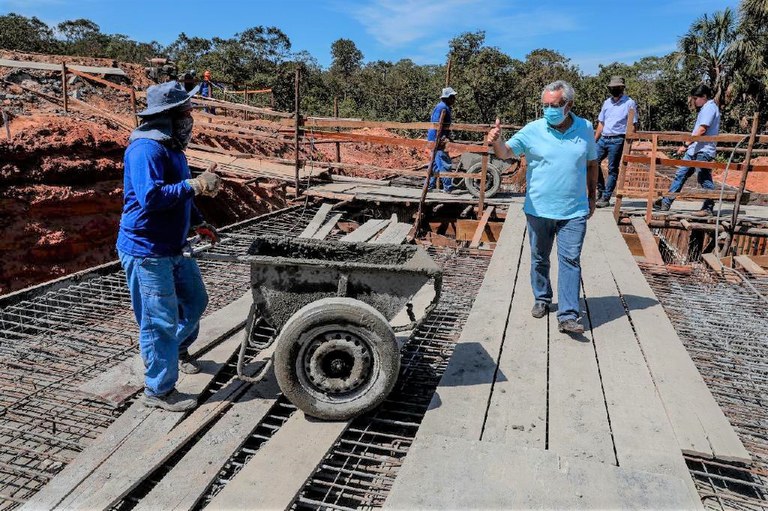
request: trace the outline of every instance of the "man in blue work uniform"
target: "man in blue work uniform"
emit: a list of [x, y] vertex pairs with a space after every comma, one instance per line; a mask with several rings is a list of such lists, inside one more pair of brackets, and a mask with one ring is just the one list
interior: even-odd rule
[[[711, 88], [703, 84], [694, 88], [690, 93], [695, 107], [699, 110], [692, 134], [696, 136], [713, 136], [719, 134], [720, 116], [719, 108], [712, 98]], [[676, 193], [681, 191], [687, 179], [696, 171], [699, 185], [706, 190], [715, 190], [711, 169], [679, 166], [669, 190], [670, 193]], [[682, 145], [677, 151], [677, 156], [684, 154], [683, 160], [703, 161], [708, 162], [714, 160], [716, 153], [716, 144], [712, 142], [692, 142]], [[695, 216], [705, 217], [713, 215], [714, 199], [705, 199], [700, 210], [691, 214]], [[654, 202], [654, 209], [662, 211], [669, 211], [675, 196], [667, 196]]]
[[503, 144], [500, 138], [501, 128], [499, 118], [488, 134], [487, 141], [493, 146], [496, 157], [506, 160], [516, 156], [525, 155], [528, 167], [526, 196], [524, 205], [531, 248], [531, 280], [535, 302], [531, 312], [533, 317], [542, 318], [548, 313], [553, 295], [549, 276], [551, 248], [557, 238], [558, 272], [558, 313], [559, 331], [571, 334], [582, 334], [584, 329], [580, 321], [580, 257], [588, 219], [594, 212], [598, 169], [596, 144], [591, 122], [572, 114], [575, 92], [568, 82], [558, 80], [544, 87], [541, 98], [544, 118], [529, 123]]
[[598, 172], [598, 199], [595, 206], [600, 208], [609, 206], [611, 197], [615, 188], [619, 172], [620, 162], [625, 140], [629, 109], [634, 110], [635, 114], [633, 123], [637, 123], [637, 105], [633, 99], [624, 94], [625, 86], [624, 78], [619, 76], [613, 76], [609, 82], [608, 87], [611, 97], [605, 100], [598, 117], [598, 124], [595, 135], [597, 143], [598, 163], [598, 169], [603, 159], [608, 158], [608, 177], [606, 182], [601, 171]]
[[[437, 129], [428, 129], [427, 138], [428, 142], [436, 142], [438, 149], [435, 156], [435, 160], [433, 168], [433, 173], [451, 172], [452, 164], [450, 157], [445, 149], [445, 142], [452, 139], [452, 134], [450, 128], [452, 120], [452, 107], [455, 103], [456, 99], [456, 93], [451, 87], [447, 87], [442, 90], [440, 101], [434, 108], [432, 112], [430, 122], [435, 123], [439, 123], [441, 114], [445, 111], [442, 127], [441, 140], [437, 140]], [[452, 178], [441, 178], [443, 192], [451, 193], [454, 189]], [[435, 177], [431, 177], [429, 184], [429, 190], [435, 189], [436, 181]]]
[[215, 243], [219, 238], [214, 228], [204, 222], [193, 201], [195, 195], [215, 196], [220, 186], [220, 178], [212, 172], [216, 165], [196, 178], [192, 177], [183, 151], [191, 138], [193, 121], [190, 97], [197, 93], [197, 89], [187, 92], [180, 83], [173, 81], [147, 88], [148, 108], [139, 114], [143, 123], [132, 133], [124, 158], [124, 203], [117, 242], [118, 256], [125, 271], [135, 317], [139, 325], [139, 346], [145, 369], [144, 405], [174, 411], [185, 411], [197, 405], [196, 397], [182, 394], [175, 390], [179, 369], [190, 374], [200, 371], [198, 364], [189, 358], [187, 350], [198, 334], [200, 319], [207, 305], [208, 298], [196, 261], [181, 255], [191, 225], [202, 236]]

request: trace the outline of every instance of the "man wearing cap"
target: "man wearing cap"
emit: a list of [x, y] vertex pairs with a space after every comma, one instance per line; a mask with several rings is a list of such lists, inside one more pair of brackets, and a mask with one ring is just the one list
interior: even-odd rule
[[[207, 98], [212, 98], [212, 90], [214, 86], [220, 89], [222, 88], [211, 81], [211, 73], [209, 70], [205, 70], [203, 76], [203, 80], [200, 84], [200, 96]], [[205, 107], [204, 110], [206, 113], [210, 113], [215, 115], [215, 107]]]
[[[719, 108], [712, 98], [712, 92], [709, 86], [702, 84], [695, 87], [691, 92], [691, 98], [695, 107], [699, 111], [691, 134], [695, 136], [713, 136], [719, 134], [720, 116]], [[669, 188], [669, 193], [676, 193], [681, 191], [687, 179], [696, 172], [699, 185], [706, 190], [715, 190], [711, 169], [681, 166], [677, 170], [675, 177]], [[691, 160], [708, 162], [714, 160], [716, 153], [716, 143], [693, 141], [678, 148], [677, 155], [683, 155], [683, 160]], [[692, 213], [693, 216], [705, 217], [713, 215], [714, 199], [705, 199], [700, 210]], [[669, 211], [675, 196], [667, 196], [654, 202], [654, 209], [662, 211]]]
[[625, 86], [625, 79], [620, 76], [613, 76], [608, 85], [608, 89], [611, 95], [603, 104], [598, 119], [598, 124], [595, 137], [597, 143], [598, 167], [602, 163], [603, 159], [608, 158], [608, 177], [606, 182], [601, 171], [598, 172], [598, 199], [595, 206], [600, 208], [609, 206], [611, 197], [615, 188], [619, 172], [620, 162], [625, 140], [629, 110], [633, 109], [635, 113], [633, 122], [637, 124], [637, 106], [635, 100], [624, 94]]
[[193, 179], [183, 151], [191, 138], [193, 122], [190, 98], [197, 93], [197, 87], [188, 93], [177, 80], [147, 88], [147, 109], [138, 114], [142, 122], [131, 134], [124, 158], [124, 202], [117, 242], [118, 256], [125, 271], [133, 309], [139, 328], [139, 346], [145, 369], [144, 405], [174, 411], [184, 411], [196, 406], [196, 397], [182, 394], [175, 390], [179, 370], [188, 373], [199, 372], [197, 362], [189, 358], [187, 349], [198, 336], [200, 318], [207, 305], [208, 297], [196, 261], [181, 256], [191, 225], [198, 234], [214, 243], [219, 240], [216, 230], [204, 221], [193, 200], [196, 195], [215, 196], [220, 186], [220, 178], [213, 172], [215, 165]]
[[525, 155], [527, 163], [526, 182], [526, 194], [524, 206], [531, 249], [531, 268], [530, 277], [535, 301], [531, 313], [534, 318], [543, 318], [549, 311], [553, 296], [550, 278], [550, 253], [556, 239], [558, 264], [557, 316], [560, 332], [579, 335], [585, 331], [580, 319], [581, 308], [579, 300], [581, 284], [580, 257], [588, 220], [594, 212], [598, 168], [594, 131], [590, 122], [573, 114], [575, 91], [566, 81], [558, 80], [547, 85], [542, 92], [541, 101], [544, 118], [530, 122], [504, 143], [500, 138], [501, 127], [499, 118], [488, 134], [487, 142], [493, 146], [496, 157], [504, 160]]
[[[452, 134], [450, 129], [452, 108], [456, 100], [456, 93], [451, 87], [447, 87], [442, 90], [440, 101], [434, 108], [432, 112], [430, 121], [433, 123], [439, 123], [442, 112], [445, 112], [442, 125], [441, 139], [437, 141], [437, 129], [429, 129], [427, 135], [427, 141], [437, 143], [438, 150], [435, 155], [435, 161], [432, 171], [437, 174], [445, 172], [450, 172], [452, 168], [452, 163], [450, 157], [445, 149], [445, 144], [447, 140], [452, 140]], [[451, 193], [454, 189], [452, 178], [441, 178], [444, 192]], [[429, 190], [435, 189], [436, 181], [435, 177], [431, 177], [429, 183]]]

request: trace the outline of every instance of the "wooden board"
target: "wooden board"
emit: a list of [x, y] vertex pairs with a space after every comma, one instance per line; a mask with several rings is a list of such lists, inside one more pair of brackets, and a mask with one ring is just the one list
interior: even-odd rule
[[[549, 418], [548, 425], [549, 449], [569, 458], [587, 459], [613, 465], [617, 464], [599, 369], [597, 363], [595, 348], [589, 330], [581, 335], [571, 335], [559, 332], [557, 313], [553, 310], [549, 315]], [[558, 295], [559, 268], [555, 245], [553, 249], [550, 279], [557, 301], [561, 301]], [[582, 325], [587, 326], [584, 301], [580, 299], [580, 311]], [[600, 243], [592, 236], [587, 236], [585, 243]]]
[[[142, 452], [146, 447], [148, 438], [160, 437], [166, 434], [183, 419], [184, 414], [146, 408], [141, 402], [136, 402], [91, 444], [71, 463], [27, 502], [24, 509], [35, 510], [56, 508], [66, 500], [87, 490], [89, 486], [87, 479], [111, 459], [125, 461], [134, 457], [136, 452]], [[210, 350], [201, 362], [202, 368], [201, 372], [193, 375], [181, 375], [176, 387], [180, 392], [198, 395], [205, 390], [219, 371], [239, 346], [240, 337], [236, 335]]]
[[[81, 385], [78, 389], [91, 399], [104, 402], [113, 406], [118, 406], [144, 387], [144, 365], [140, 355], [134, 355], [116, 366]], [[244, 327], [252, 302], [252, 294], [248, 291], [240, 298], [203, 318], [200, 323], [200, 329], [197, 340], [189, 347], [190, 354], [194, 357], [204, 352], [223, 339], [230, 337], [237, 331]]]
[[342, 237], [339, 241], [346, 242], [366, 242], [375, 236], [388, 225], [391, 223], [390, 219], [369, 219], [354, 231]]
[[489, 220], [495, 209], [493, 206], [488, 206], [490, 207], [486, 208], [477, 226], [475, 232], [473, 236], [470, 244], [470, 248], [478, 248]]
[[[13, 60], [0, 58], [0, 67], [7, 67], [27, 69], [33, 69], [53, 71], [61, 71], [62, 65], [60, 64], [41, 62]], [[109, 67], [87, 66], [72, 64], [67, 64], [67, 68], [87, 73], [126, 76], [125, 72], [119, 68]]]
[[346, 427], [348, 422], [334, 422], [316, 421], [308, 418], [298, 410], [286, 422], [206, 507], [211, 510], [252, 509], [288, 509], [295, 496]]
[[675, 477], [625, 469], [600, 463], [564, 458], [553, 452], [539, 449], [523, 449], [503, 444], [436, 436], [417, 441], [411, 448], [384, 505], [387, 510], [441, 509], [703, 509], [700, 500], [691, 498], [684, 482]]
[[503, 227], [499, 242], [487, 270], [481, 287], [447, 368], [435, 393], [416, 437], [440, 434], [470, 439], [480, 439], [487, 407], [497, 369], [497, 365], [512, 300], [512, 288], [518, 267], [526, 219], [520, 208], [509, 213]]
[[333, 206], [329, 203], [323, 203], [307, 226], [298, 237], [301, 238], [312, 238], [312, 237], [322, 225], [329, 212], [330, 212]]
[[402, 244], [406, 239], [408, 234], [412, 228], [412, 224], [399, 222], [394, 221], [390, 223], [377, 239], [371, 240], [371, 243], [378, 244]]
[[591, 221], [595, 223], [595, 231], [600, 238], [613, 276], [630, 312], [637, 337], [681, 450], [686, 453], [709, 458], [714, 457], [722, 460], [749, 463], [751, 458], [710, 392], [674, 329], [672, 324], [648, 283], [632, 259], [611, 215], [596, 214]]
[[647, 223], [641, 217], [631, 217], [631, 223], [634, 228], [642, 247], [643, 252], [647, 262], [654, 264], [665, 265], [664, 261], [658, 247], [658, 241], [651, 231]]
[[312, 239], [317, 239], [321, 240], [325, 239], [341, 218], [343, 214], [339, 213], [333, 215], [327, 222], [318, 229], [312, 237]]
[[739, 255], [734, 257], [737, 264], [738, 264], [748, 272], [754, 276], [768, 275], [768, 272], [759, 265], [748, 256], [746, 255]]
[[514, 288], [510, 312], [506, 327], [503, 347], [499, 360], [498, 372], [493, 387], [481, 440], [545, 449], [546, 444], [547, 425], [548, 337], [548, 318], [533, 319], [530, 312], [535, 300], [530, 286], [531, 252], [528, 237], [525, 236], [517, 275], [508, 277], [507, 284]]

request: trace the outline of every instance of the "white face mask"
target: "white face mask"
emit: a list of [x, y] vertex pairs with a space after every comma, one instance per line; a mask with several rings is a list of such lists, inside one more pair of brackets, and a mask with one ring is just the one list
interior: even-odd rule
[[190, 117], [173, 118], [172, 127], [172, 136], [176, 142], [182, 146], [182, 148], [186, 148], [191, 139], [194, 120]]

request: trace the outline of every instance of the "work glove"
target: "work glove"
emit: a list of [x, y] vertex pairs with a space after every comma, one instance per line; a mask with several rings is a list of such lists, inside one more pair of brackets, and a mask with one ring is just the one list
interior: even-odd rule
[[221, 186], [221, 179], [217, 174], [213, 173], [218, 164], [214, 163], [209, 166], [207, 170], [195, 178], [186, 180], [188, 184], [192, 187], [196, 196], [201, 195], [213, 197], [217, 194]]
[[217, 243], [220, 241], [220, 237], [215, 227], [207, 222], [202, 223], [193, 227], [195, 233], [203, 239], [209, 241], [212, 245]]

